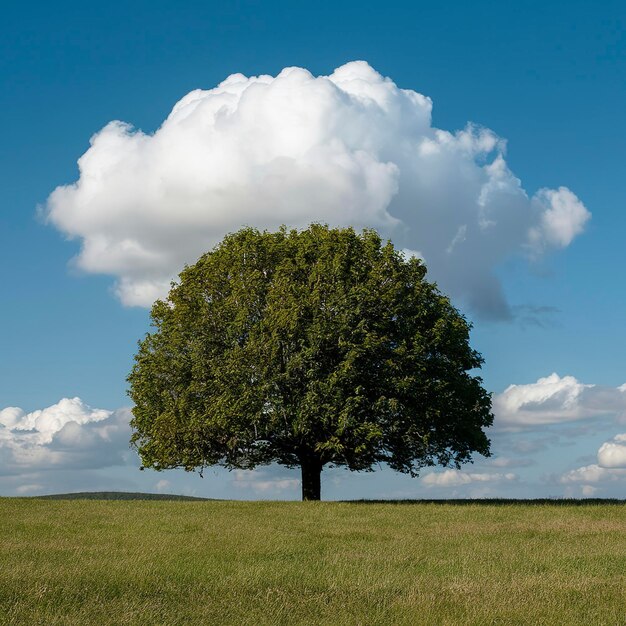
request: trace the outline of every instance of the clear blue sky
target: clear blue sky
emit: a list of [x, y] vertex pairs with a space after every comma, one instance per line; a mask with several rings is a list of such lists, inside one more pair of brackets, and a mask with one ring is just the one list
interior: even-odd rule
[[[148, 328], [147, 309], [123, 306], [112, 293], [112, 277], [82, 273], [69, 262], [80, 247], [46, 222], [38, 211], [55, 187], [78, 180], [77, 159], [89, 148], [89, 138], [111, 120], [124, 120], [150, 134], [159, 127], [176, 101], [195, 88], [210, 89], [232, 73], [276, 75], [283, 67], [298, 66], [322, 76], [351, 60], [362, 59], [403, 88], [412, 89], [433, 99], [433, 125], [454, 132], [470, 121], [489, 128], [507, 140], [506, 162], [530, 195], [542, 187], [568, 186], [593, 214], [584, 231], [568, 247], [530, 267], [513, 258], [497, 266], [504, 290], [511, 304], [550, 308], [539, 324], [475, 319], [473, 345], [485, 355], [484, 380], [491, 391], [500, 393], [510, 384], [531, 384], [553, 372], [612, 389], [626, 382], [626, 290], [622, 276], [626, 262], [626, 177], [624, 154], [626, 119], [626, 5], [622, 2], [444, 2], [377, 3], [373, 2], [130, 2], [4, 2], [0, 27], [0, 249], [3, 292], [0, 320], [0, 407], [19, 406], [27, 413], [78, 395], [89, 406], [112, 410], [128, 405], [125, 382], [137, 341]], [[534, 458], [532, 469], [514, 480], [521, 494], [530, 494], [541, 479], [594, 463], [599, 445], [626, 430], [614, 402], [597, 416], [563, 426], [590, 429]], [[399, 484], [420, 496], [432, 492], [382, 474], [362, 489], [366, 496]], [[135, 469], [111, 468], [112, 483], [154, 489], [153, 483], [133, 483]], [[592, 486], [609, 495], [626, 486], [626, 479], [618, 473]], [[228, 494], [228, 477], [220, 475], [215, 492], [205, 481], [196, 491]], [[15, 493], [20, 483], [13, 474], [0, 485], [0, 493]], [[560, 494], [570, 483], [555, 481], [538, 495]], [[164, 476], [178, 492], [191, 478]], [[34, 472], [30, 483], [51, 490]], [[242, 488], [240, 497], [253, 497], [261, 492]], [[262, 493], [291, 496], [293, 492], [270, 489]], [[358, 485], [366, 485], [368, 476], [358, 476]], [[597, 430], [588, 420], [604, 420]]]

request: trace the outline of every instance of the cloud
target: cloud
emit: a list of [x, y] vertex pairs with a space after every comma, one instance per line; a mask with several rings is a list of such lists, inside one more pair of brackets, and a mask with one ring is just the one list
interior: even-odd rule
[[514, 480], [518, 477], [512, 473], [467, 473], [459, 470], [449, 469], [442, 472], [434, 472], [424, 476], [421, 480], [424, 485], [431, 487], [456, 487], [473, 483], [495, 482], [510, 481]]
[[126, 409], [111, 411], [90, 408], [77, 397], [64, 399], [49, 407], [28, 413], [17, 407], [10, 407], [0, 410], [0, 474], [9, 475], [23, 474], [46, 469], [79, 469], [106, 467], [125, 463], [130, 453], [128, 443], [130, 436], [130, 411]]
[[584, 466], [568, 471], [561, 475], [560, 482], [564, 484], [577, 484], [584, 483], [581, 488], [583, 495], [587, 496], [596, 494], [600, 487], [594, 487], [588, 483], [600, 485], [626, 481], [626, 433], [615, 435], [611, 440], [602, 444], [597, 453], [597, 463]]
[[561, 186], [558, 190], [542, 189], [532, 198], [532, 206], [539, 217], [537, 225], [532, 227], [530, 231], [530, 244], [534, 251], [538, 252], [548, 247], [564, 248], [568, 246], [575, 237], [583, 231], [585, 224], [589, 217], [589, 213], [577, 197], [568, 189]]
[[56, 404], [49, 407], [26, 414], [23, 410], [17, 407], [10, 407], [0, 410], [0, 424], [17, 433], [26, 431], [27, 436], [38, 443], [50, 443], [56, 433], [60, 433], [67, 424], [83, 425], [90, 422], [97, 422], [107, 419], [113, 412], [100, 409], [92, 409], [84, 404], [79, 397], [62, 399]]
[[91, 138], [91, 146], [79, 159], [79, 181], [53, 190], [44, 209], [50, 223], [82, 244], [76, 262], [84, 271], [116, 276], [116, 292], [125, 304], [147, 306], [167, 292], [170, 282], [186, 263], [192, 263], [225, 235], [245, 225], [274, 229], [283, 223], [300, 228], [313, 221], [377, 228], [403, 249], [418, 251], [428, 264], [430, 275], [446, 291], [486, 317], [506, 318], [512, 315], [494, 271], [498, 264], [515, 254], [534, 259], [549, 250], [564, 248], [582, 231], [591, 214], [569, 188], [542, 189], [530, 198], [505, 162], [506, 142], [490, 130], [472, 125], [453, 133], [431, 126], [432, 100], [412, 90], [401, 89], [361, 60], [337, 68], [331, 75], [314, 77], [305, 68], [286, 68], [275, 77], [232, 75], [213, 89], [192, 91], [181, 99], [157, 131], [149, 135], [121, 121], [112, 121]]
[[601, 467], [608, 468], [622, 468], [626, 469], [626, 433], [616, 435], [612, 441], [606, 442], [602, 445], [598, 451], [598, 463]]
[[170, 481], [165, 479], [160, 479], [155, 485], [155, 489], [159, 492], [163, 492], [169, 490], [171, 487], [171, 483]]
[[595, 463], [591, 465], [585, 466], [569, 471], [562, 475], [561, 480], [562, 483], [596, 483], [604, 481], [614, 481], [626, 478], [626, 469], [609, 469], [601, 467]]
[[44, 485], [36, 483], [34, 484], [30, 484], [26, 483], [19, 486], [15, 488], [16, 494], [26, 496], [30, 494], [41, 492], [45, 489]]
[[491, 467], [504, 468], [508, 468], [515, 467], [519, 468], [524, 467], [529, 467], [534, 465], [537, 463], [532, 459], [523, 457], [517, 458], [502, 456], [498, 456], [494, 458], [489, 460], [488, 463]]
[[285, 474], [286, 470], [280, 467], [272, 466], [261, 469], [249, 470], [234, 470], [234, 478], [232, 483], [237, 489], [248, 490], [253, 493], [267, 495], [276, 495], [286, 491], [293, 491], [300, 488], [301, 481], [296, 478], [287, 478]]
[[495, 396], [492, 404], [495, 416], [494, 426], [506, 428], [535, 428], [541, 426], [571, 422], [591, 418], [597, 418], [610, 416], [620, 420], [626, 413], [626, 385], [615, 388], [582, 383], [572, 376], [561, 377], [554, 373], [549, 376], [538, 379], [536, 383], [521, 385], [511, 385], [502, 393]]
[[599, 490], [595, 487], [590, 485], [583, 485], [581, 489], [582, 495], [585, 497], [590, 497], [594, 496], [597, 492]]

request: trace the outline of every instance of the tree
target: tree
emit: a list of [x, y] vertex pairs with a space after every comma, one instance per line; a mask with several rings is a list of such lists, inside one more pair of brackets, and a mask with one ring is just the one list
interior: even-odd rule
[[418, 258], [406, 258], [371, 230], [335, 229], [315, 224], [303, 231], [282, 229], [273, 233], [247, 228], [230, 235], [183, 272], [165, 300], [155, 302], [151, 314], [153, 330], [140, 343], [131, 374], [129, 395], [134, 401], [131, 442], [138, 450], [143, 466], [158, 470], [181, 467], [190, 471], [217, 465], [246, 469], [273, 462], [301, 469], [303, 500], [320, 500], [321, 469], [328, 464], [362, 472], [383, 463], [398, 471], [416, 476], [421, 468], [438, 464], [458, 467], [471, 459], [474, 452], [489, 456], [489, 441], [482, 429], [492, 424], [491, 397], [471, 370], [481, 367], [483, 357], [469, 346], [470, 325], [435, 285], [425, 281], [426, 267]]

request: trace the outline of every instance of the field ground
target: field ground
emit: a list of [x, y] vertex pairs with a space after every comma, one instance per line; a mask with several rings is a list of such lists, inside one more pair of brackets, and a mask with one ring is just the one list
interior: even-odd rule
[[0, 498], [0, 625], [190, 625], [333, 624], [490, 625], [543, 624], [623, 626], [626, 622], [626, 504], [552, 504], [322, 503], [53, 500]]

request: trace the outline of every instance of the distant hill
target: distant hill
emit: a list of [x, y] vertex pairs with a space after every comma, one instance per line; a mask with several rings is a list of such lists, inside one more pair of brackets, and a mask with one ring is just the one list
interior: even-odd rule
[[[355, 505], [379, 505], [383, 504], [392, 505], [427, 505], [431, 504], [440, 505], [463, 505], [474, 506], [478, 505], [489, 506], [499, 505], [504, 506], [518, 505], [525, 507], [536, 505], [561, 506], [618, 505], [622, 506], [626, 505], [626, 500], [610, 498], [585, 498], [581, 499], [561, 498], [515, 499], [488, 499], [437, 499], [385, 500], [355, 500], [335, 501], [339, 503], [347, 503]], [[170, 494], [131, 492], [79, 492], [72, 493], [30, 496], [31, 499], [63, 500], [148, 500], [171, 501], [215, 501], [219, 499]]]
[[212, 499], [198, 497], [170, 494], [141, 493], [127, 492], [78, 492], [76, 493], [57, 494], [38, 496], [33, 496], [38, 499], [59, 500], [71, 500], [75, 499], [86, 500], [174, 500], [179, 501], [183, 500], [190, 501], [206, 501]]

